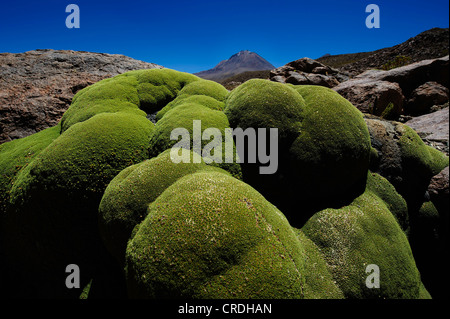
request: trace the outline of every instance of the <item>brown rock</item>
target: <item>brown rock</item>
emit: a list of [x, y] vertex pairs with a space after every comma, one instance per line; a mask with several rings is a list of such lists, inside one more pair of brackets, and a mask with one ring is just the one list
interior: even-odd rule
[[0, 53], [0, 143], [27, 136], [44, 129], [55, 125], [70, 105], [73, 95], [79, 90], [100, 80], [128, 71], [137, 69], [162, 68], [158, 65], [137, 60], [121, 55], [71, 51], [37, 50], [18, 54]]
[[371, 79], [361, 78], [354, 78], [356, 79], [344, 82], [333, 88], [337, 92], [349, 101], [363, 113], [368, 113], [380, 116], [389, 104], [389, 103], [393, 103], [394, 107], [393, 113], [400, 115], [402, 112], [404, 97], [400, 86], [396, 83], [384, 81], [372, 81]]
[[401, 152], [398, 142], [399, 135], [400, 135], [398, 126], [402, 124], [392, 121], [384, 120], [375, 116], [369, 116], [364, 117], [369, 131], [372, 147], [376, 150], [378, 155], [376, 159], [371, 158], [371, 171], [379, 173], [391, 182], [396, 188], [401, 188], [404, 178], [402, 174], [403, 172]]
[[449, 198], [449, 168], [447, 165], [447, 167], [443, 169], [440, 173], [436, 175], [432, 178], [428, 187], [428, 192], [430, 196], [431, 200], [432, 199], [438, 196], [441, 196], [446, 197], [442, 199], [446, 199], [447, 203], [448, 202]]
[[[369, 70], [332, 88], [342, 95], [363, 112], [367, 112], [380, 116], [388, 104], [392, 102], [398, 115], [402, 114], [402, 109], [405, 102], [404, 101], [409, 99], [414, 90], [427, 82], [434, 82], [441, 87], [448, 87], [449, 65], [449, 56], [437, 59], [425, 60], [405, 66], [387, 71], [377, 70]], [[433, 100], [436, 100], [435, 96], [430, 94], [431, 101], [424, 99], [420, 101], [433, 105]], [[422, 98], [425, 98], [425, 94], [421, 94]]]
[[[450, 207], [449, 184], [449, 168], [448, 166], [439, 173], [432, 178], [428, 187], [428, 192], [431, 201], [439, 212], [440, 226], [440, 231], [442, 238], [443, 243], [448, 243], [449, 227], [449, 213]], [[448, 248], [444, 250], [448, 251]]]
[[447, 87], [449, 86], [449, 55], [441, 58], [424, 60], [411, 64], [393, 69], [388, 71], [372, 70], [367, 71], [355, 77], [354, 80], [363, 78], [368, 80], [377, 81], [385, 81], [398, 83], [402, 90], [404, 95], [408, 98], [415, 89], [426, 82], [433, 81]]
[[320, 74], [310, 74], [302, 72], [301, 73], [297, 72], [291, 72], [287, 78], [285, 78], [284, 82], [296, 85], [315, 85], [328, 87], [330, 88], [339, 84], [339, 82], [333, 77], [327, 76]]
[[438, 83], [433, 81], [429, 81], [421, 85], [413, 91], [410, 97], [405, 106], [405, 114], [418, 115], [426, 114], [430, 112], [431, 108], [435, 105], [440, 105], [445, 103], [449, 98], [449, 90], [444, 86]]
[[277, 69], [271, 70], [270, 75], [270, 80], [277, 82], [294, 84], [295, 85], [317, 85], [331, 88], [348, 79], [347, 75], [339, 72], [339, 71], [310, 58], [303, 58], [292, 62], [291, 62]]
[[324, 71], [330, 73], [328, 74], [337, 73], [338, 71], [315, 60], [306, 57], [295, 61], [289, 62], [289, 63], [285, 65], [292, 68], [295, 70], [307, 73], [315, 73], [314, 70], [318, 73], [317, 71], [322, 72], [321, 74], [324, 74], [323, 70]]

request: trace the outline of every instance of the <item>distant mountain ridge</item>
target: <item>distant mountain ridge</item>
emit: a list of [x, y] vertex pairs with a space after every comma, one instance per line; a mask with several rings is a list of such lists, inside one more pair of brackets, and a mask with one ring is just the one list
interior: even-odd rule
[[375, 51], [335, 55], [326, 54], [316, 60], [324, 64], [354, 76], [363, 72], [369, 69], [377, 68], [381, 69], [388, 63], [395, 62], [396, 57], [400, 56], [404, 58], [404, 63], [409, 64], [423, 60], [428, 59], [440, 58], [449, 54], [449, 28], [432, 28], [421, 33], [397, 45], [390, 47], [380, 49]]
[[194, 74], [200, 77], [205, 79], [218, 81], [235, 75], [241, 73], [249, 71], [257, 71], [270, 70], [275, 68], [273, 65], [256, 53], [247, 50], [243, 50], [233, 55], [228, 59], [224, 60], [219, 63], [213, 68], [209, 70], [199, 72]]

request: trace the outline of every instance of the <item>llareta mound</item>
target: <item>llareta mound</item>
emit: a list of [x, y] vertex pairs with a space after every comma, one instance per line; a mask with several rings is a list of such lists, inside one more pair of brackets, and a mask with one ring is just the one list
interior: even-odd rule
[[[217, 83], [169, 69], [153, 69], [128, 72], [99, 82], [80, 91], [58, 125], [25, 138], [0, 145], [0, 188], [1, 288], [10, 297], [77, 297], [81, 296], [118, 298], [425, 298], [430, 296], [422, 282], [408, 239], [411, 221], [407, 199], [413, 197], [414, 189], [405, 184], [393, 185], [385, 178], [368, 170], [380, 159], [377, 150], [372, 147], [368, 129], [361, 113], [337, 93], [323, 87], [287, 85], [263, 80], [250, 80], [230, 92]], [[201, 120], [203, 130], [211, 126], [223, 132], [227, 128], [279, 128], [279, 160], [277, 173], [269, 175], [256, 174], [260, 163], [173, 163], [171, 149], [177, 141], [169, 139], [173, 129], [182, 127], [191, 132], [194, 120]], [[405, 182], [430, 179], [448, 165], [448, 158], [425, 145], [413, 131], [404, 126], [398, 149], [407, 169], [406, 174], [421, 173], [417, 178], [404, 178]], [[81, 289], [68, 289], [65, 284], [68, 264], [77, 264], [81, 271]], [[368, 289], [366, 267], [373, 264], [380, 268], [381, 287]], [[431, 202], [427, 202], [421, 211], [434, 211]], [[156, 121], [154, 125], [146, 116], [156, 113]], [[187, 157], [194, 158], [192, 150]]]

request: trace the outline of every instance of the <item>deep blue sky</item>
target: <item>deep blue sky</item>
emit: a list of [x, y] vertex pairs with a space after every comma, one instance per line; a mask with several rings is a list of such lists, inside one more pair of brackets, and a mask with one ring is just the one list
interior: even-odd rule
[[[449, 28], [449, 5], [447, 0], [408, 1], [404, 0], [387, 1], [375, 0], [314, 0], [310, 1], [294, 0], [186, 0], [182, 1], [164, 0], [137, 1], [133, 0], [87, 1], [83, 0], [11, 1], [0, 0], [0, 52], [23, 52], [36, 49], [64, 49], [123, 54], [139, 60], [156, 63], [172, 69], [188, 72], [196, 72], [214, 67], [220, 61], [241, 50], [250, 50], [259, 54], [277, 67], [303, 57], [317, 58], [327, 53], [336, 54], [370, 51], [395, 45], [433, 27]], [[368, 29], [365, 25], [366, 16], [365, 7], [372, 2], [380, 7], [381, 25], [380, 29]], [[64, 25], [68, 15], [65, 11], [66, 6], [71, 3], [78, 4], [81, 13], [80, 29], [69, 29]]]

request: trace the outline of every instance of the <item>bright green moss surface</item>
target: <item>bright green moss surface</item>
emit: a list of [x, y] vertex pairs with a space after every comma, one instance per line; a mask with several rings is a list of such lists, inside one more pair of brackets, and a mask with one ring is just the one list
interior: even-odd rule
[[176, 99], [169, 103], [162, 109], [158, 112], [156, 118], [158, 121], [170, 110], [179, 105], [184, 104], [199, 104], [207, 107], [214, 110], [218, 110], [222, 111], [224, 108], [224, 102], [219, 101], [210, 96], [200, 95], [179, 95]]
[[443, 153], [425, 144], [415, 131], [406, 125], [401, 125], [401, 132], [402, 134], [398, 142], [400, 146], [403, 166], [406, 171], [405, 175], [414, 175], [427, 181], [433, 176], [439, 173], [444, 168], [449, 165], [449, 158]]
[[[154, 133], [151, 138], [149, 148], [151, 156], [155, 156], [172, 147], [181, 140], [181, 136], [171, 140], [171, 134], [174, 129], [183, 128], [189, 132], [189, 145], [190, 150], [202, 152], [201, 155], [214, 161], [208, 164], [217, 166], [228, 171], [235, 177], [240, 178], [241, 174], [239, 163], [226, 163], [225, 129], [229, 127], [228, 119], [222, 111], [214, 110], [202, 105], [194, 103], [182, 103], [166, 113], [163, 118], [156, 123]], [[214, 128], [220, 131], [221, 138], [219, 141], [221, 145], [221, 154], [216, 154], [214, 148], [207, 154], [203, 153], [203, 150], [206, 145], [213, 141], [213, 137], [202, 139], [204, 131], [209, 128]], [[201, 141], [201, 150], [195, 150], [193, 146], [194, 140], [194, 121], [201, 121], [201, 127], [199, 126], [201, 134], [197, 139]], [[231, 140], [233, 148], [232, 154], [236, 155], [234, 144]], [[222, 163], [218, 163], [221, 159]]]
[[289, 86], [279, 83], [261, 79], [251, 79], [233, 90], [227, 97], [225, 112], [230, 122], [231, 127], [244, 129], [251, 128], [278, 128], [278, 133], [281, 141], [294, 139], [301, 130], [302, 111], [305, 104], [302, 96]]
[[409, 232], [409, 220], [407, 203], [396, 190], [394, 186], [386, 179], [380, 175], [376, 173], [369, 172], [367, 180], [367, 189], [375, 194], [385, 203], [387, 207], [394, 216], [402, 229], [407, 235]]
[[148, 141], [153, 130], [153, 124], [140, 116], [133, 116], [121, 113], [116, 114], [104, 113], [96, 116], [86, 121], [73, 126], [63, 134], [42, 152], [38, 156], [18, 177], [12, 189], [15, 197], [19, 197], [27, 189], [36, 188], [33, 184], [42, 185], [42, 190], [54, 189], [81, 190], [89, 192], [102, 193], [111, 179], [124, 168], [148, 158], [147, 149]]
[[110, 78], [100, 81], [82, 90], [75, 95], [73, 99], [70, 107], [65, 113], [61, 121], [63, 132], [73, 124], [84, 121], [97, 114], [106, 112], [111, 113], [120, 112], [124, 112], [128, 114], [146, 115], [146, 113], [152, 113], [157, 111], [175, 98], [180, 90], [186, 85], [192, 82], [201, 81], [201, 79], [193, 75], [168, 69], [152, 69], [148, 70], [140, 70], [132, 71]]
[[[389, 182], [379, 175], [368, 172], [369, 158], [373, 152], [367, 128], [360, 112], [333, 90], [316, 86], [294, 86], [262, 80], [249, 80], [230, 93], [218, 83], [201, 79], [193, 75], [166, 69], [132, 71], [94, 84], [77, 93], [59, 125], [25, 138], [0, 145], [1, 257], [5, 257], [8, 272], [14, 270], [23, 279], [17, 290], [27, 289], [38, 296], [90, 296], [102, 291], [113, 291], [114, 279], [125, 277], [130, 298], [306, 298], [310, 299], [351, 298], [430, 298], [429, 294], [421, 282], [406, 235], [409, 223], [406, 202]], [[190, 152], [190, 163], [176, 163], [171, 160], [171, 147], [178, 141], [169, 139], [173, 128], [185, 128], [190, 134], [191, 151], [194, 120], [201, 120], [201, 133], [207, 128], [218, 128], [223, 137], [226, 128], [279, 128], [279, 171], [268, 179], [242, 180], [241, 166], [236, 163], [195, 163]], [[405, 176], [410, 176], [411, 185], [425, 185], [430, 178], [448, 164], [448, 157], [426, 146], [414, 131], [405, 126], [399, 139]], [[64, 267], [72, 263], [80, 265], [85, 289], [69, 293], [64, 286]], [[427, 202], [418, 209], [417, 219], [423, 221], [424, 231], [433, 230], [439, 217], [434, 205]], [[328, 198], [345, 198], [347, 203], [310, 211], [297, 230], [291, 227], [292, 212], [299, 215], [317, 203], [328, 205]], [[367, 289], [365, 267], [369, 264], [379, 265], [381, 274], [381, 289]], [[262, 182], [268, 182], [266, 190], [284, 194], [270, 203], [265, 193], [256, 191]], [[356, 184], [365, 186], [365, 193], [348, 191]], [[145, 117], [159, 111], [156, 126]], [[288, 200], [289, 214], [279, 208]], [[201, 141], [202, 150], [212, 139]]]
[[[301, 230], [318, 246], [328, 264], [334, 279], [346, 298], [383, 298], [392, 299], [403, 298], [410, 299], [418, 298], [421, 284], [420, 275], [418, 271], [406, 236], [384, 202], [371, 191], [367, 190], [364, 194], [355, 199], [350, 205], [339, 209], [326, 209], [314, 215]], [[369, 264], [376, 264], [380, 270], [380, 289], [369, 289], [366, 285], [366, 279], [370, 275], [364, 271]]]
[[218, 83], [213, 81], [207, 80], [200, 80], [188, 84], [179, 92], [179, 96], [188, 95], [186, 96], [197, 95], [202, 95], [211, 97], [218, 101], [224, 101], [228, 94], [228, 90]]
[[398, 132], [398, 138], [397, 143], [400, 151], [401, 165], [401, 177], [400, 181], [394, 184], [397, 190], [407, 202], [410, 213], [411, 233], [417, 225], [414, 216], [420, 208], [424, 200], [424, 195], [427, 190], [429, 184], [432, 177], [437, 174], [449, 164], [449, 158], [443, 153], [425, 144], [416, 132], [405, 124], [397, 123], [396, 131]]
[[123, 111], [128, 112], [133, 112], [136, 114], [146, 115], [144, 112], [139, 110], [139, 101], [136, 88], [137, 82], [135, 78], [129, 77], [123, 77], [119, 79], [111, 78], [100, 81], [93, 85], [80, 91], [75, 95], [69, 108], [64, 114], [61, 121], [63, 132], [76, 123], [84, 121], [98, 114], [106, 112], [110, 113]]
[[126, 253], [127, 286], [131, 297], [148, 298], [275, 298], [303, 298], [303, 276], [304, 262], [301, 257], [303, 248], [286, 219], [279, 211], [250, 186], [223, 173], [208, 173], [200, 172], [185, 176], [172, 185], [149, 206], [148, 214], [135, 233], [134, 237], [129, 241]]
[[304, 299], [343, 299], [344, 295], [337, 285], [332, 276], [324, 257], [316, 245], [309, 239], [305, 235], [300, 229], [294, 229], [300, 242], [304, 248], [303, 252], [304, 256], [304, 275], [305, 279], [304, 292]]
[[305, 106], [302, 113], [303, 118], [300, 132], [290, 149], [290, 153], [292, 160], [292, 172], [299, 183], [307, 182], [310, 188], [320, 192], [336, 192], [340, 194], [347, 192], [357, 181], [366, 176], [368, 168], [371, 148], [369, 132], [360, 111], [336, 92], [325, 87], [304, 85], [295, 87], [296, 91], [300, 93], [305, 101]]
[[[188, 104], [182, 104], [171, 110], [159, 121], [155, 124], [155, 131], [150, 142], [150, 146], [151, 154], [155, 155], [162, 152], [176, 144], [177, 140], [171, 140], [170, 137], [172, 130], [179, 128], [185, 128], [190, 132], [191, 145], [192, 147], [193, 135], [193, 130], [194, 120], [201, 121], [201, 132], [208, 128], [217, 128], [222, 131], [223, 135], [225, 127], [229, 127], [227, 118], [223, 112], [210, 109], [199, 104], [190, 103]], [[206, 145], [209, 141], [202, 141], [202, 146]]]
[[[238, 127], [243, 129], [278, 128], [278, 171], [272, 176], [262, 176], [257, 169], [257, 165], [241, 165], [245, 181], [256, 188], [276, 205], [299, 227], [314, 212], [325, 207], [340, 206], [344, 202], [348, 202], [364, 191], [364, 185], [368, 170], [371, 150], [370, 136], [361, 112], [336, 92], [326, 87], [304, 85], [298, 86], [288, 85], [255, 78], [246, 82], [230, 92], [226, 100], [225, 112], [233, 128]], [[303, 211], [298, 209], [298, 201], [305, 202]]]
[[426, 201], [428, 202], [424, 202], [419, 211], [420, 218], [421, 218], [425, 220], [436, 220], [439, 218], [439, 214], [433, 203], [430, 201]]
[[[63, 280], [65, 266], [72, 263], [78, 264], [87, 276], [97, 267], [103, 267], [106, 274], [109, 266], [101, 266], [105, 257], [101, 241], [98, 234], [97, 212], [101, 197], [108, 183], [122, 170], [128, 166], [142, 161], [148, 157], [147, 146], [154, 125], [142, 116], [133, 116], [122, 113], [104, 113], [72, 126], [43, 150], [23, 169], [19, 172], [10, 192], [10, 205], [4, 217], [5, 225], [2, 232], [6, 258], [15, 269], [23, 271], [26, 276]], [[71, 293], [63, 285], [47, 287], [46, 294]], [[44, 284], [39, 281], [38, 291], [44, 290], [43, 286], [54, 282], [49, 280]]]
[[417, 299], [432, 299], [432, 298], [428, 291], [423, 284], [421, 284], [419, 292], [419, 298]]
[[16, 179], [16, 177], [36, 156], [38, 154], [56, 139], [60, 133], [60, 126], [58, 125], [27, 137], [0, 144], [0, 213], [2, 215], [9, 203], [9, 192]]
[[99, 224], [102, 237], [109, 251], [122, 263], [124, 262], [125, 252], [127, 242], [131, 235], [133, 228], [143, 220], [147, 215], [148, 206], [160, 196], [165, 189], [182, 177], [189, 174], [200, 171], [219, 171], [225, 173], [225, 171], [206, 164], [202, 161], [201, 163], [192, 163], [192, 155], [188, 156], [191, 163], [182, 163], [175, 164], [171, 158], [171, 150], [168, 150], [156, 157], [126, 168], [113, 179], [106, 189], [99, 207]]

